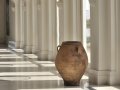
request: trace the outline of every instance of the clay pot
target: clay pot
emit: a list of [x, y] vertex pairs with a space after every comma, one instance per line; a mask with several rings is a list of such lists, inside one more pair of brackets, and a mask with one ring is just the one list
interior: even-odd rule
[[64, 81], [64, 85], [67, 86], [79, 86], [81, 77], [82, 77], [85, 72], [88, 62], [88, 60], [87, 55], [83, 46], [81, 42], [75, 41], [65, 41], [67, 42], [63, 42], [61, 46], [58, 46], [59, 48], [56, 58], [55, 63], [57, 69], [59, 73], [63, 79]]

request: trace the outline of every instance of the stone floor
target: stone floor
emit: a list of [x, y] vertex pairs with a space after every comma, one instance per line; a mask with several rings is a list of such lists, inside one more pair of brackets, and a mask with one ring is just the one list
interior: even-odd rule
[[56, 69], [53, 61], [45, 61], [39, 60], [38, 62], [37, 56], [33, 54], [23, 54], [23, 50], [17, 49], [10, 50], [5, 48], [6, 49], [2, 48], [1, 50], [0, 48], [0, 90], [120, 90], [120, 87], [106, 86], [99, 87], [95, 86], [89, 86], [88, 80], [90, 79], [85, 75], [83, 77], [80, 83], [80, 86], [76, 87], [66, 87], [63, 85], [63, 81], [61, 77], [59, 75]]

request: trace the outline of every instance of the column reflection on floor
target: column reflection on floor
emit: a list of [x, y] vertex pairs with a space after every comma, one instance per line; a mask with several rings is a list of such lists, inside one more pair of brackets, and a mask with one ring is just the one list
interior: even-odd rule
[[1, 88], [0, 90], [55, 90], [53, 89], [58, 90], [82, 90], [83, 87], [85, 89], [84, 85], [88, 82], [88, 77], [86, 76], [85, 75], [81, 81], [81, 86], [77, 87], [64, 87], [62, 78], [59, 75], [56, 69], [55, 70], [55, 66], [54, 62], [50, 61], [45, 61], [39, 60], [38, 62], [38, 57], [36, 55], [32, 54], [23, 54], [23, 52], [22, 50], [18, 50], [0, 49], [0, 88]]

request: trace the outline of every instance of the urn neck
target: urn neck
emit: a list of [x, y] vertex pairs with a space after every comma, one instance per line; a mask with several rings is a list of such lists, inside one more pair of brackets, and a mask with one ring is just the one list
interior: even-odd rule
[[62, 42], [62, 45], [79, 45], [83, 44], [79, 41], [66, 41]]

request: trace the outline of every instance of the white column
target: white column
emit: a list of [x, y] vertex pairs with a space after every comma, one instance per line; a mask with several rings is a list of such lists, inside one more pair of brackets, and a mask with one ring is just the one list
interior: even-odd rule
[[[15, 48], [20, 48], [20, 34], [21, 36], [20, 29], [20, 0], [15, 0]], [[13, 1], [13, 3], [14, 3], [14, 2]]]
[[57, 33], [59, 37], [57, 38], [59, 38], [58, 41], [59, 45], [60, 43], [61, 45], [64, 40], [63, 31], [64, 33], [64, 11], [63, 4], [63, 0], [59, 0], [59, 2], [57, 2], [57, 7], [58, 5], [57, 9], [58, 7], [57, 16], [57, 26], [58, 32]]
[[109, 54], [108, 58], [110, 61], [110, 76], [109, 74], [110, 78], [109, 76], [110, 80], [109, 78], [109, 84], [112, 85], [113, 85], [117, 82], [119, 81], [116, 81], [120, 79], [114, 79], [118, 76], [115, 75], [116, 70], [117, 52], [116, 51], [118, 47], [117, 46], [117, 39], [116, 41], [117, 32], [116, 23], [117, 25], [116, 20], [116, 10], [115, 5], [116, 7], [115, 2], [116, 4], [115, 0], [109, 0], [108, 5], [108, 15], [109, 13], [108, 18], [108, 36], [109, 44], [108, 48], [110, 48], [108, 50]]
[[[117, 84], [115, 85], [120, 84], [120, 81], [119, 77], [120, 73], [119, 68], [119, 43], [118, 38], [119, 40], [119, 34], [118, 36], [119, 31], [118, 31], [120, 27], [119, 22], [119, 17], [120, 13], [118, 13], [119, 11], [120, 6], [118, 2], [115, 2], [118, 0], [95, 0], [90, 0], [91, 8], [90, 7], [91, 13], [91, 48], [91, 63], [90, 78], [90, 83], [93, 83], [101, 85], [108, 84], [112, 85]], [[117, 5], [118, 3], [118, 7]]]
[[95, 6], [93, 7], [91, 7], [91, 70], [92, 68], [90, 76], [90, 82], [93, 82], [99, 84], [104, 84], [108, 83], [108, 79], [109, 79], [107, 74], [109, 73], [109, 68], [110, 62], [106, 56], [108, 55], [107, 49], [108, 45], [107, 47], [108, 40], [106, 39], [108, 39], [107, 35], [108, 37], [107, 30], [108, 30], [107, 25], [107, 15], [108, 15], [106, 11], [107, 11], [107, 6], [106, 1], [102, 0], [97, 0], [94, 2]]
[[[114, 31], [115, 37], [115, 46], [116, 44], [115, 49], [115, 55], [114, 53], [115, 57], [115, 59], [113, 56], [113, 59], [111, 63], [111, 67], [113, 64], [113, 68], [116, 67], [117, 69], [116, 68], [114, 74], [111, 74], [114, 80], [113, 84], [117, 84], [116, 85], [120, 84], [120, 78], [119, 80], [120, 72], [120, 10], [119, 12], [120, 4], [120, 0], [116, 0], [114, 1], [115, 5], [115, 25], [114, 23], [115, 27]], [[112, 3], [114, 2], [111, 0], [111, 4]], [[112, 15], [113, 15], [113, 14], [111, 11]], [[113, 62], [114, 59], [114, 64]]]
[[41, 33], [42, 29], [41, 31], [42, 22], [41, 21], [42, 17], [41, 4], [41, 0], [38, 0], [37, 3], [37, 17], [38, 15], [37, 19], [38, 31], [37, 39], [38, 37], [37, 43], [38, 41], [38, 45], [37, 49], [38, 47], [37, 54], [40, 58], [41, 44], [42, 46], [41, 42], [42, 40], [41, 36]]
[[38, 11], [37, 13], [38, 9], [38, 6], [37, 8], [38, 2], [37, 1], [39, 0], [32, 0], [32, 20], [33, 24], [31, 25], [33, 25], [32, 30], [32, 36], [33, 34], [32, 41], [32, 53], [37, 53], [38, 49]]
[[25, 53], [32, 53], [32, 0], [26, 0], [26, 26], [25, 39]]
[[77, 41], [82, 41], [82, 1], [80, 0], [65, 0], [63, 1], [64, 13], [64, 31], [63, 33], [64, 41], [72, 40], [73, 41], [79, 40]]
[[72, 12], [72, 8], [73, 10], [72, 5], [72, 0], [63, 0], [64, 14], [64, 30], [63, 34], [64, 40], [65, 41], [73, 40], [72, 36], [73, 38], [72, 33], [73, 25]]
[[20, 48], [24, 49], [22, 48], [24, 48], [24, 42], [25, 44], [24, 40], [25, 28], [25, 20], [24, 22], [25, 18], [24, 16], [25, 12], [25, 0], [20, 0]]
[[41, 26], [39, 32], [39, 53], [38, 51], [39, 55], [38, 54], [39, 58], [40, 59], [44, 60], [42, 59], [48, 59], [48, 22], [49, 24], [48, 19], [48, 0], [41, 0], [41, 16], [40, 21], [41, 19]]
[[48, 59], [55, 59], [57, 48], [56, 50], [57, 46], [57, 36], [56, 23], [56, 0], [49, 0], [48, 4], [49, 3], [48, 7], [49, 5], [48, 9], [49, 7], [49, 15], [48, 13], [49, 18], [48, 16], [49, 20], [48, 33], [48, 48], [49, 52], [48, 55]]
[[82, 0], [72, 0], [73, 4], [73, 28], [72, 32], [73, 34], [73, 40], [77, 40], [82, 42], [83, 40], [83, 25], [82, 16], [83, 18], [82, 14], [83, 10], [82, 9], [82, 3], [83, 5]]

